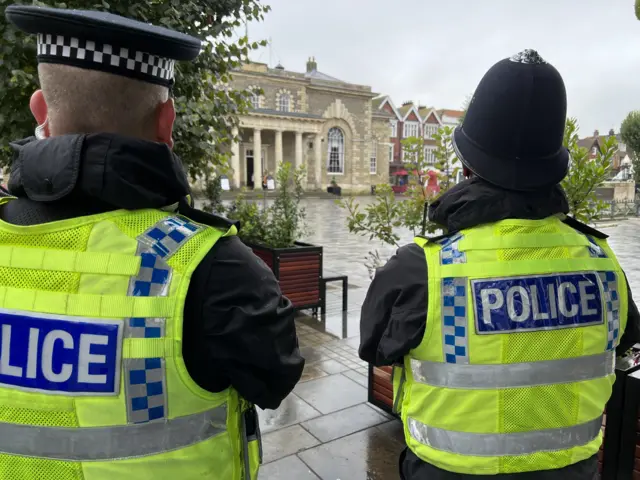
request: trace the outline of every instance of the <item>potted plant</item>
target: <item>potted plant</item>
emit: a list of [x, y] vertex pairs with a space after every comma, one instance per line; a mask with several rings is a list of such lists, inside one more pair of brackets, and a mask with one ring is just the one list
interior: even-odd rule
[[[248, 201], [245, 189], [238, 194], [229, 206], [225, 206], [214, 197], [204, 208], [209, 211], [215, 211], [240, 222], [239, 237], [271, 268], [280, 284], [283, 294], [289, 298], [296, 309], [317, 308], [320, 304], [320, 286], [322, 274], [322, 247], [308, 244], [298, 241], [309, 231], [306, 219], [306, 211], [301, 202], [303, 194], [303, 180], [306, 174], [304, 166], [294, 170], [289, 163], [285, 162], [276, 170], [276, 193], [267, 203], [264, 191], [262, 201]], [[211, 188], [212, 194], [217, 189]]]
[[341, 188], [337, 183], [335, 177], [332, 177], [330, 185], [327, 189], [327, 192], [334, 195], [341, 196]]

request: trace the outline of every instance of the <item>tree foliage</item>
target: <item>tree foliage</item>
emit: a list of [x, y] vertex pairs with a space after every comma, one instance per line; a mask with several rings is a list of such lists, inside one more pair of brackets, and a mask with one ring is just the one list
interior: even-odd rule
[[306, 176], [306, 171], [304, 165], [295, 170], [289, 162], [285, 162], [277, 169], [275, 181], [277, 188], [275, 198], [268, 205], [265, 192], [261, 202], [252, 201], [247, 198], [247, 190], [243, 189], [229, 205], [225, 205], [221, 199], [221, 190], [219, 186], [219, 179], [209, 182], [207, 186], [207, 197], [209, 201], [204, 207], [205, 211], [218, 213], [240, 222], [241, 226], [239, 233], [240, 239], [249, 244], [262, 245], [273, 248], [285, 248], [293, 246], [295, 242], [308, 234], [309, 230], [306, 218], [306, 210], [301, 204], [304, 191], [304, 180]]
[[[401, 141], [405, 162], [405, 168], [409, 174], [408, 189], [403, 197], [397, 197], [389, 184], [376, 185], [375, 197], [371, 203], [363, 207], [352, 197], [338, 201], [339, 205], [348, 211], [347, 225], [350, 232], [367, 237], [371, 240], [375, 239], [392, 246], [399, 246], [400, 236], [399, 229], [407, 229], [415, 235], [422, 235], [435, 232], [439, 227], [427, 220], [426, 211], [428, 205], [455, 184], [455, 179], [461, 166], [454, 153], [451, 138], [453, 128], [444, 126], [433, 137], [436, 141], [436, 148], [434, 153], [435, 163], [431, 162], [425, 155], [424, 140], [420, 137], [409, 137]], [[371, 276], [382, 261], [377, 250], [368, 253], [366, 265]], [[430, 171], [437, 173], [440, 190], [437, 192], [425, 187]]]
[[621, 125], [621, 136], [630, 151], [634, 172], [634, 180], [640, 185], [640, 111], [631, 111]]
[[[194, 62], [180, 62], [176, 67], [176, 83], [172, 92], [176, 104], [177, 116], [174, 133], [176, 153], [181, 157], [192, 178], [199, 176], [206, 177], [212, 167], [224, 168], [227, 162], [229, 146], [233, 138], [231, 131], [238, 121], [237, 116], [248, 108], [249, 92], [234, 91], [224, 87], [229, 83], [232, 70], [248, 59], [248, 54], [265, 42], [249, 42], [247, 38], [234, 39], [234, 31], [245, 21], [260, 21], [270, 9], [258, 0], [149, 0], [145, 2], [132, 2], [128, 0], [69, 0], [65, 2], [48, 2], [51, 7], [106, 11], [173, 29], [209, 41], [203, 44], [203, 51]], [[30, 95], [38, 86], [35, 38], [16, 30], [4, 20], [4, 11], [14, 0], [0, 0], [0, 14], [3, 20], [0, 24], [0, 124], [0, 164], [6, 165], [10, 160], [9, 141], [33, 135], [35, 123], [28, 109]], [[41, 2], [32, 2], [38, 5], [46, 5]]]
[[581, 221], [588, 223], [598, 220], [603, 211], [607, 207], [605, 203], [597, 198], [596, 191], [609, 177], [612, 165], [612, 159], [618, 148], [615, 136], [611, 136], [605, 139], [600, 146], [601, 150], [597, 152], [595, 159], [591, 159], [588, 149], [578, 146], [578, 126], [576, 118], [569, 118], [566, 124], [564, 138], [564, 144], [569, 150], [571, 156], [569, 172], [561, 184], [566, 194], [569, 203], [571, 215]]
[[635, 3], [635, 11], [636, 17], [639, 21], [640, 19], [640, 0], [636, 0]]

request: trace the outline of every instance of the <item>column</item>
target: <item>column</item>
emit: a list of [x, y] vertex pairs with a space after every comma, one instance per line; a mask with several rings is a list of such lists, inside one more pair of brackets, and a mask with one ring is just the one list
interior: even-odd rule
[[233, 171], [232, 173], [231, 184], [232, 188], [239, 188], [241, 180], [240, 177], [240, 150], [238, 141], [235, 139], [238, 135], [238, 128], [234, 126], [232, 133], [233, 137], [231, 147], [231, 167]]
[[282, 130], [275, 130], [275, 151], [276, 171], [279, 169], [283, 161], [283, 134]]
[[254, 189], [261, 189], [262, 175], [263, 175], [261, 158], [262, 156], [261, 133], [261, 129], [254, 129], [253, 142], [253, 168], [254, 172], [253, 175]]
[[302, 132], [295, 132], [295, 162], [294, 166], [296, 169], [302, 165], [303, 148], [302, 141]]
[[323, 173], [322, 150], [322, 143], [320, 134], [316, 134], [314, 141], [314, 151], [315, 169], [316, 187], [321, 190], [323, 190], [322, 171]]

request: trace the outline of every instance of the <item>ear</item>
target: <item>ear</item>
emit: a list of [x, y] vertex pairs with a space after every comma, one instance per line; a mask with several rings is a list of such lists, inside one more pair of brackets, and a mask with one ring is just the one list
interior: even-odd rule
[[[48, 109], [42, 90], [39, 89], [32, 94], [30, 101], [30, 108], [33, 115], [38, 125], [44, 125], [47, 119]], [[50, 134], [48, 127], [48, 125], [45, 129], [45, 133], [48, 138]]]
[[158, 142], [167, 144], [172, 149], [174, 144], [172, 137], [173, 127], [176, 116], [174, 102], [172, 98], [169, 98], [168, 100], [157, 107], [156, 130], [156, 138]]

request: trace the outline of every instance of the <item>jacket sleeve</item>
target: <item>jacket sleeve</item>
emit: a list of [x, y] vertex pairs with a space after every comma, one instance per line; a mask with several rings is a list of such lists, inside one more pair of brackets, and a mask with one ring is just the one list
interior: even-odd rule
[[423, 248], [413, 243], [400, 248], [383, 268], [378, 269], [367, 293], [361, 312], [360, 330], [361, 340], [359, 354], [362, 359], [377, 366], [389, 365], [400, 362], [404, 356], [419, 345], [425, 332], [427, 309], [427, 266]]
[[627, 350], [637, 343], [640, 343], [640, 314], [632, 296], [631, 288], [627, 280], [628, 290], [628, 308], [627, 323], [619, 344], [616, 350], [617, 356], [623, 356]]
[[231, 384], [243, 398], [265, 409], [276, 409], [300, 379], [305, 364], [298, 347], [292, 303], [281, 293], [277, 280], [268, 266], [236, 237], [226, 237], [219, 240], [194, 272], [185, 308], [185, 326], [183, 351], [189, 372], [198, 384], [209, 391], [219, 391]]

